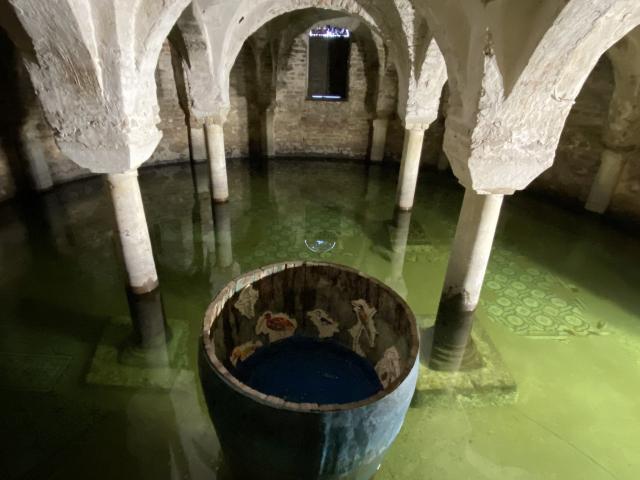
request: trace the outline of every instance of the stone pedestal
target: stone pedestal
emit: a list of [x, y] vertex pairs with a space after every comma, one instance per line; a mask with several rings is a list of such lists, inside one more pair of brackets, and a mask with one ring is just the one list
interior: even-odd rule
[[108, 174], [107, 178], [114, 208], [118, 232], [130, 288], [135, 294], [143, 294], [151, 291], [159, 285], [145, 213], [138, 181], [138, 175], [137, 170], [131, 170], [123, 173]]
[[397, 207], [401, 210], [409, 210], [413, 207], [414, 199], [420, 164], [424, 134], [424, 129], [406, 129], [405, 136], [398, 186], [397, 193]]
[[205, 126], [207, 153], [209, 162], [209, 170], [211, 194], [212, 200], [218, 203], [228, 201], [228, 187], [223, 128], [222, 123], [211, 122], [207, 121]]
[[602, 154], [600, 167], [592, 185], [589, 195], [585, 204], [585, 209], [593, 212], [602, 214], [606, 211], [610, 203], [611, 199], [619, 180], [624, 164], [624, 153], [605, 148]]
[[388, 126], [388, 118], [378, 118], [372, 121], [373, 127], [370, 154], [370, 160], [373, 162], [378, 162], [383, 160], [385, 152], [386, 141]]
[[459, 367], [465, 353], [469, 351], [469, 342], [473, 313], [477, 305], [490, 255], [503, 197], [497, 194], [481, 195], [467, 188], [464, 198], [451, 252], [436, 321], [433, 345], [429, 367], [440, 370], [455, 370]]

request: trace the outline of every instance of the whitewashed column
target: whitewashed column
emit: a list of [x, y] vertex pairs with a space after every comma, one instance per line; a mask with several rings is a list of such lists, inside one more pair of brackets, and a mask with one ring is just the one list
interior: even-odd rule
[[192, 122], [190, 121], [188, 125], [189, 146], [191, 159], [193, 161], [203, 161], [207, 159], [207, 150], [205, 138], [205, 132], [202, 123], [196, 121]]
[[108, 174], [107, 179], [113, 204], [119, 237], [128, 278], [129, 285], [133, 293], [142, 294], [150, 292], [158, 286], [158, 280], [146, 218], [138, 180], [138, 170], [131, 170], [123, 173]]
[[401, 210], [409, 210], [413, 207], [414, 199], [421, 159], [422, 149], [425, 128], [420, 127], [406, 128], [399, 178], [398, 183], [396, 205]]
[[373, 162], [381, 162], [384, 158], [388, 126], [388, 117], [380, 117], [373, 120], [372, 125], [373, 125], [371, 149], [370, 150], [370, 160]]
[[40, 131], [39, 126], [39, 120], [45, 121], [34, 107], [34, 111], [30, 112], [29, 117], [21, 129], [20, 135], [23, 154], [27, 161], [29, 174], [32, 186], [37, 191], [46, 191], [52, 188], [54, 184], [47, 159], [50, 155], [58, 149], [52, 134], [45, 131]]
[[223, 125], [224, 122], [218, 119], [208, 118], [205, 122], [206, 143], [209, 166], [209, 170], [211, 193], [212, 200], [217, 203], [226, 202], [229, 197], [225, 152]]
[[437, 316], [429, 367], [440, 370], [458, 370], [469, 344], [473, 315], [478, 303], [489, 259], [503, 199], [503, 195], [495, 194], [481, 195], [467, 188], [465, 194], [450, 256]]
[[473, 311], [477, 305], [491, 251], [493, 241], [503, 199], [503, 195], [497, 194], [481, 195], [467, 188], [464, 198], [449, 260], [443, 293], [443, 299], [458, 298], [465, 311]]
[[601, 214], [607, 210], [616, 187], [617, 187], [625, 161], [625, 152], [615, 151], [605, 147], [601, 157], [601, 163], [587, 199], [585, 205], [586, 210]]

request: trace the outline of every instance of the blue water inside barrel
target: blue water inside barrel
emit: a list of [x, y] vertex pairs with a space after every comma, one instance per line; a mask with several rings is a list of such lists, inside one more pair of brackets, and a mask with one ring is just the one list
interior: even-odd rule
[[326, 404], [342, 404], [362, 400], [374, 395], [383, 388], [372, 365], [364, 358], [341, 345], [329, 340], [321, 340], [299, 336], [294, 336], [261, 348], [243, 362], [239, 363], [234, 373], [237, 378], [247, 385], [263, 393], [276, 396], [291, 402]]

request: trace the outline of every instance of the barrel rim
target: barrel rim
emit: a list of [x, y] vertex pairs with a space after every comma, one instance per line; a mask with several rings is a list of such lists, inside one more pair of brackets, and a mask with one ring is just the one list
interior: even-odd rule
[[[218, 376], [233, 389], [257, 402], [276, 408], [305, 413], [320, 413], [346, 411], [370, 405], [393, 393], [410, 375], [418, 360], [419, 348], [419, 337], [416, 318], [408, 304], [394, 289], [375, 278], [351, 267], [333, 262], [301, 261], [289, 261], [270, 264], [245, 273], [233, 279], [221, 289], [210, 304], [206, 311], [201, 334], [201, 343], [208, 363], [214, 372]], [[358, 275], [388, 291], [392, 296], [405, 309], [411, 328], [410, 349], [407, 363], [401, 374], [391, 384], [374, 395], [363, 400], [342, 404], [326, 404], [290, 402], [275, 396], [267, 395], [244, 384], [231, 373], [218, 358], [215, 353], [215, 346], [210, 333], [216, 319], [226, 304], [236, 293], [254, 282], [291, 268], [299, 268], [304, 266], [337, 268]]]

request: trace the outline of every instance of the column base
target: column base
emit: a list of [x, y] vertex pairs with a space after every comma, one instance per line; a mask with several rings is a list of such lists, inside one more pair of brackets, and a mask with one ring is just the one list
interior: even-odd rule
[[473, 363], [476, 349], [471, 339], [471, 334], [474, 312], [466, 310], [463, 295], [459, 294], [449, 298], [443, 298], [440, 302], [434, 329], [433, 340], [429, 357], [429, 368], [438, 371], [458, 371], [466, 368]]

